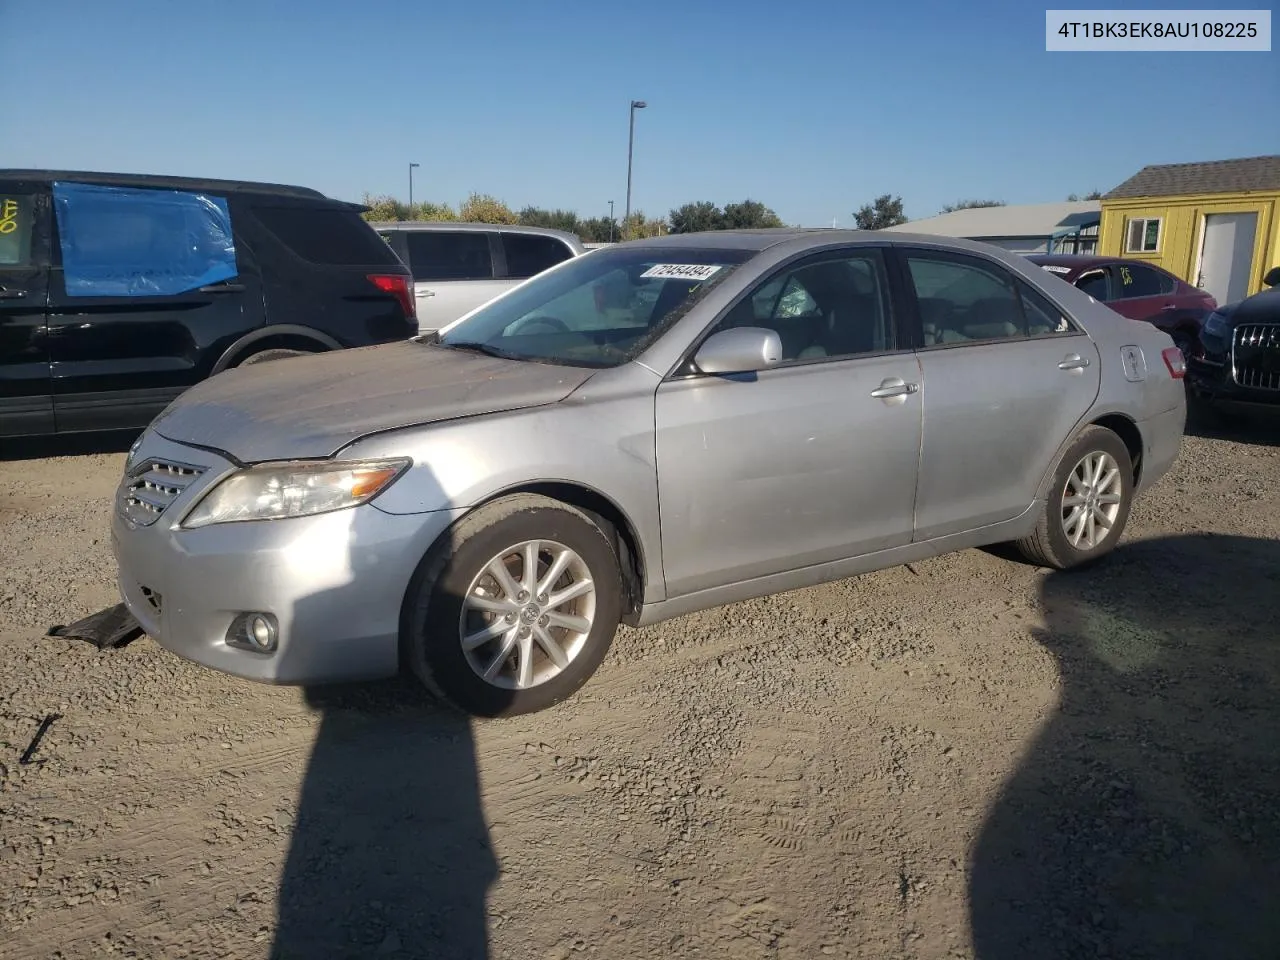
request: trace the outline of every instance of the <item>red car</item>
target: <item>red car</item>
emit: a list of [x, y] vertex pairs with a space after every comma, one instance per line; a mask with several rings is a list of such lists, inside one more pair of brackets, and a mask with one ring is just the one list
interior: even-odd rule
[[1150, 322], [1170, 335], [1186, 355], [1192, 355], [1199, 342], [1199, 332], [1204, 320], [1218, 305], [1213, 297], [1164, 270], [1146, 263], [1127, 259], [1084, 255], [1035, 255], [1028, 255], [1029, 260], [1069, 282], [1119, 313], [1131, 319]]

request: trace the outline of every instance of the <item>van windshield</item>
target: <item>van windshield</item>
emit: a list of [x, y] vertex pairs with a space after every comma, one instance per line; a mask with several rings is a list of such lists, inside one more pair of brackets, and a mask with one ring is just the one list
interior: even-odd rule
[[474, 350], [508, 358], [590, 367], [613, 367], [634, 359], [710, 291], [753, 255], [753, 250], [622, 246], [594, 250], [537, 276], [461, 320], [442, 329], [433, 341], [445, 347]]

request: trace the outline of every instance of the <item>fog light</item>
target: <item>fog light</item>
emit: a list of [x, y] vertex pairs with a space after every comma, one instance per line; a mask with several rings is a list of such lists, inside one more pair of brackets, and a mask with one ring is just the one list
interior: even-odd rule
[[278, 628], [276, 618], [270, 613], [246, 613], [238, 616], [233, 622], [227, 632], [226, 641], [228, 645], [251, 650], [262, 653], [271, 653], [276, 649], [278, 641]]

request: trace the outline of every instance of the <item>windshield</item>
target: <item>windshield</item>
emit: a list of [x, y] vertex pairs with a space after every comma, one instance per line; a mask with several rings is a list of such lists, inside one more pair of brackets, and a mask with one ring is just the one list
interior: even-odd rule
[[595, 250], [542, 275], [440, 332], [436, 342], [448, 347], [477, 350], [503, 357], [591, 367], [613, 367], [633, 359], [752, 254], [753, 250], [622, 247]]

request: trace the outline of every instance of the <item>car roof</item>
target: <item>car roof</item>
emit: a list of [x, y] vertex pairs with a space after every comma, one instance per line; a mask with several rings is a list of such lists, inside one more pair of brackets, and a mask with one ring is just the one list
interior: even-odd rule
[[552, 228], [513, 224], [465, 222], [456, 221], [375, 221], [370, 223], [376, 230], [391, 230], [408, 232], [449, 230], [450, 231], [491, 231], [496, 230], [549, 236], [571, 241], [575, 244], [581, 244], [581, 240], [576, 234]]
[[871, 243], [898, 246], [926, 246], [964, 252], [1010, 254], [1007, 250], [977, 241], [940, 235], [818, 227], [783, 227], [753, 229], [719, 230], [674, 234], [628, 241], [625, 246], [677, 250], [684, 248], [715, 249], [736, 249], [760, 252], [784, 243], [794, 252], [824, 248], [836, 244]]
[[[261, 182], [145, 174], [41, 169], [0, 169], [0, 180], [14, 180], [32, 182], [50, 182], [63, 180], [110, 186], [152, 187], [223, 192], [269, 194], [307, 199], [319, 199], [332, 203], [337, 202], [314, 189], [293, 185]], [[346, 204], [354, 208], [365, 209], [360, 204]]]

